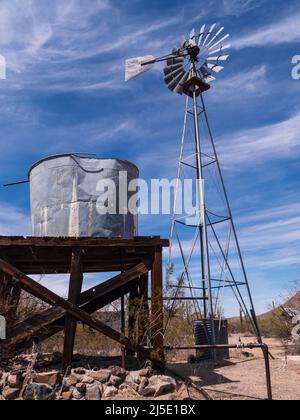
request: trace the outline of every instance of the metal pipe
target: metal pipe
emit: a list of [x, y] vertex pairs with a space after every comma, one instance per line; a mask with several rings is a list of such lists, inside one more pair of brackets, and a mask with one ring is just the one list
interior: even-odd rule
[[265, 344], [263, 344], [262, 347], [265, 363], [266, 379], [268, 394], [268, 400], [272, 401], [273, 400], [272, 385], [271, 371], [270, 364], [270, 354], [268, 346]]
[[[208, 297], [175, 297], [165, 297], [164, 296], [163, 301], [187, 301], [204, 300], [208, 301]], [[151, 301], [151, 298], [148, 298], [149, 301]]]

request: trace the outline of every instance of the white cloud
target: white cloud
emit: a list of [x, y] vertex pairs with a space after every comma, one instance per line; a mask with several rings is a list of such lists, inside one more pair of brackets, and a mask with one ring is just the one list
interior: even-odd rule
[[225, 78], [225, 79], [222, 78], [215, 83], [215, 87], [212, 91], [210, 98], [213, 101], [222, 103], [224, 102], [228, 103], [228, 99], [230, 96], [230, 102], [244, 101], [244, 95], [251, 96], [264, 95], [268, 93], [267, 70], [266, 65], [260, 65], [236, 74], [235, 76]]
[[143, 22], [128, 25], [125, 20], [121, 26], [119, 22], [119, 10], [108, 0], [68, 0], [64, 2], [57, 0], [47, 1], [23, 0], [21, 6], [18, 0], [3, 0], [0, 6], [0, 42], [1, 52], [7, 58], [8, 74], [7, 81], [3, 86], [17, 90], [21, 89], [64, 92], [77, 91], [94, 92], [120, 89], [124, 87], [123, 80], [123, 62], [125, 57], [147, 49], [154, 54], [159, 52], [167, 42], [166, 36], [157, 38], [155, 34], [182, 21], [182, 16], [178, 15], [155, 20], [148, 25]]
[[5, 203], [0, 203], [0, 236], [26, 236], [30, 235], [31, 228], [31, 224], [29, 215], [19, 208], [9, 204]]
[[284, 121], [254, 129], [244, 130], [236, 133], [232, 133], [219, 141], [219, 150], [222, 161], [225, 164], [233, 160], [233, 156], [237, 169], [241, 167], [241, 163], [244, 165], [264, 162], [277, 159], [294, 158], [299, 155], [300, 149], [299, 127], [300, 123], [300, 112]]
[[261, 6], [265, 1], [266, 0], [222, 0], [222, 14], [235, 16], [239, 16], [250, 11], [255, 9]]
[[232, 42], [232, 46], [237, 49], [241, 49], [247, 47], [252, 47], [259, 46], [263, 47], [279, 45], [285, 43], [300, 42], [300, 17], [299, 13], [295, 13], [281, 20], [255, 30], [250, 29], [248, 35], [243, 35]]

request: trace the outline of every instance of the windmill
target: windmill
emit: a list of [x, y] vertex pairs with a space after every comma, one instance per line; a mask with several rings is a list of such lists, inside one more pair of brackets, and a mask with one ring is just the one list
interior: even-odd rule
[[228, 43], [229, 34], [224, 34], [224, 26], [218, 29], [216, 23], [210, 27], [203, 25], [198, 33], [193, 29], [188, 38], [183, 38], [180, 47], [174, 48], [170, 54], [157, 58], [149, 56], [126, 60], [125, 80], [127, 81], [151, 69], [156, 63], [164, 62], [164, 80], [168, 88], [175, 93], [186, 96], [186, 102], [183, 131], [178, 171], [178, 180], [185, 178], [188, 170], [197, 182], [197, 208], [196, 217], [191, 218], [186, 215], [178, 214], [177, 203], [179, 192], [179, 181], [175, 195], [174, 210], [171, 227], [171, 243], [169, 261], [170, 265], [177, 251], [182, 264], [178, 273], [181, 280], [174, 286], [176, 295], [181, 288], [189, 290], [199, 321], [206, 334], [207, 344], [220, 344], [222, 317], [217, 313], [221, 298], [225, 299], [231, 293], [251, 325], [258, 342], [263, 343], [257, 321], [253, 300], [224, 180], [204, 100], [204, 93], [210, 89], [218, 74], [229, 57], [227, 50], [231, 47]]

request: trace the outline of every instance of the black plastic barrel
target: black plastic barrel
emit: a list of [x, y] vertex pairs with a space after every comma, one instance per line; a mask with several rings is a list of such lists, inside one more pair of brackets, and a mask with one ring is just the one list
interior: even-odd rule
[[[210, 319], [195, 321], [195, 339], [196, 345], [213, 345], [212, 323]], [[226, 345], [229, 343], [228, 330], [228, 324], [226, 320], [214, 320], [214, 325], [216, 341], [216, 344], [221, 345], [221, 344]], [[208, 361], [213, 360], [214, 351], [210, 349], [203, 350], [197, 350], [196, 355], [198, 361]], [[230, 358], [230, 354], [229, 349], [218, 349], [216, 352], [217, 360], [225, 360]]]

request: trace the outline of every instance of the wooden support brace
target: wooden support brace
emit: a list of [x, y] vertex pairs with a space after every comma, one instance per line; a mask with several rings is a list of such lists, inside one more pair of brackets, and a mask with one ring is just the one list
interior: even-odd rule
[[[65, 310], [59, 307], [55, 307], [47, 310], [26, 320], [20, 324], [10, 329], [8, 336], [8, 340], [0, 345], [1, 348], [10, 346], [12, 351], [16, 353], [23, 351], [32, 346], [32, 341], [40, 342], [56, 334], [64, 329], [65, 321]], [[149, 261], [145, 261], [125, 272], [99, 285], [81, 293], [78, 306], [87, 313], [91, 314], [99, 310], [118, 299], [124, 294], [130, 293], [136, 287], [139, 278], [149, 271], [151, 265]]]
[[[80, 250], [74, 250], [72, 254], [71, 269], [69, 289], [69, 294], [68, 298], [69, 302], [77, 306], [79, 302], [80, 294], [82, 289], [83, 277], [82, 269], [81, 252]], [[76, 331], [77, 327], [77, 321], [71, 316], [67, 314], [65, 323], [64, 346], [62, 368], [64, 373], [70, 367], [72, 363], [74, 347]]]
[[157, 365], [160, 369], [164, 369], [165, 364], [163, 363], [161, 359], [147, 349], [130, 341], [127, 337], [125, 337], [120, 333], [89, 315], [68, 301], [67, 301], [45, 287], [41, 285], [5, 261], [0, 259], [0, 269], [11, 276], [22, 284], [22, 287], [37, 298], [47, 302], [51, 302], [53, 306], [59, 306], [65, 310], [70, 315], [78, 321], [85, 324], [115, 341], [123, 345], [128, 349], [137, 353], [142, 357], [151, 361]]

